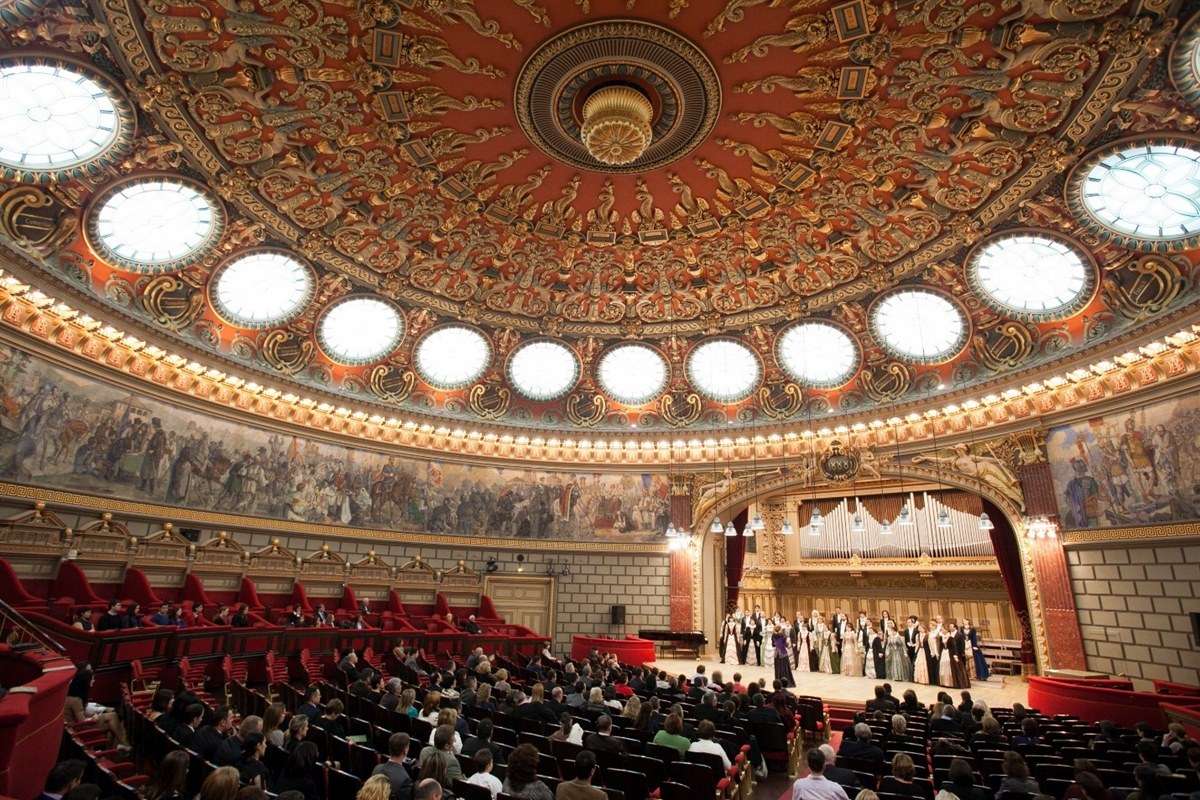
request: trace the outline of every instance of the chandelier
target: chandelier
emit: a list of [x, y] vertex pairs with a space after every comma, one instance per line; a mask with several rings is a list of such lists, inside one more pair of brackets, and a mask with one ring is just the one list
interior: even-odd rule
[[581, 141], [592, 156], [603, 164], [620, 165], [631, 163], [642, 155], [650, 145], [652, 137], [651, 119], [653, 115], [653, 105], [641, 92], [628, 86], [615, 85], [599, 88], [583, 104], [582, 112]]
[[1032, 540], [1041, 539], [1053, 539], [1057, 537], [1057, 525], [1047, 517], [1043, 515], [1025, 518], [1025, 525], [1027, 537]]

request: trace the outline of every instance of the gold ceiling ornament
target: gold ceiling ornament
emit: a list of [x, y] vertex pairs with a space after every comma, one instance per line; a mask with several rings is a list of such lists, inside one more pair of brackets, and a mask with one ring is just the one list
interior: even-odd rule
[[581, 140], [591, 155], [604, 164], [623, 165], [634, 161], [646, 151], [652, 140], [651, 120], [653, 113], [653, 104], [640, 92], [628, 86], [613, 85], [600, 88], [585, 100], [582, 111]]

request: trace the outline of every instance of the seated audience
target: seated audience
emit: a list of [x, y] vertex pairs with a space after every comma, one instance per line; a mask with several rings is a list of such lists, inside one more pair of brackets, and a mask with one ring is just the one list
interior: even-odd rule
[[86, 769], [86, 764], [83, 760], [70, 759], [58, 762], [49, 772], [44, 783], [44, 789], [38, 800], [60, 800], [73, 789], [80, 785]]
[[806, 759], [810, 774], [796, 780], [792, 787], [791, 800], [849, 800], [848, 796], [842, 786], [830, 780], [824, 775], [825, 761], [825, 755], [820, 748], [812, 748], [807, 752]]
[[463, 776], [453, 749], [456, 732], [451, 725], [438, 726], [434, 731], [432, 743], [423, 748], [418, 757], [419, 779], [434, 777], [443, 785], [451, 785], [454, 780]]
[[1040, 794], [1040, 789], [1036, 780], [1031, 777], [1027, 763], [1022, 755], [1014, 751], [1007, 751], [1004, 756], [1003, 765], [1004, 777], [997, 792], [997, 797], [1008, 793], [1019, 794]]
[[656, 744], [672, 747], [679, 751], [681, 756], [687, 753], [691, 745], [691, 741], [683, 734], [684, 723], [681, 714], [672, 713], [666, 718], [662, 729], [658, 731], [652, 741]]
[[586, 735], [583, 740], [583, 746], [595, 753], [604, 752], [616, 754], [625, 753], [624, 743], [612, 736], [612, 719], [606, 714], [601, 714], [595, 721], [596, 730]]
[[851, 758], [865, 762], [883, 762], [884, 754], [881, 748], [872, 742], [872, 730], [866, 722], [858, 722], [853, 729], [853, 736], [844, 739], [838, 752], [839, 756]]
[[593, 786], [592, 782], [598, 769], [595, 754], [588, 750], [582, 750], [576, 755], [572, 780], [560, 782], [555, 792], [555, 800], [606, 800], [607, 796], [604, 791]]
[[192, 735], [188, 748], [206, 760], [214, 761], [217, 753], [226, 740], [230, 736], [234, 726], [234, 713], [232, 708], [225, 706], [219, 706], [213, 713], [209, 721]]
[[954, 758], [951, 762], [948, 773], [948, 780], [940, 789], [956, 796], [961, 800], [992, 800], [992, 795], [986, 788], [975, 784], [973, 771], [970, 764], [962, 758]]
[[714, 738], [716, 730], [714, 724], [711, 720], [705, 719], [700, 721], [697, 727], [698, 739], [690, 744], [686, 752], [696, 752], [713, 754], [720, 757], [725, 769], [730, 769], [731, 763], [725, 750]]
[[466, 782], [487, 788], [494, 800], [502, 790], [503, 786], [502, 782], [492, 774], [494, 762], [491, 750], [485, 747], [476, 751], [472, 757], [475, 769], [474, 773]]
[[251, 733], [246, 736], [242, 743], [242, 757], [237, 766], [242, 783], [251, 784], [263, 789], [268, 789], [268, 770], [263, 761], [267, 746], [266, 738], [260, 733]]
[[391, 796], [391, 785], [387, 777], [383, 775], [372, 774], [363, 784], [355, 796], [355, 800], [390, 800]]
[[894, 756], [891, 766], [891, 774], [883, 778], [878, 789], [885, 793], [926, 800], [933, 800], [934, 794], [930, 783], [923, 781], [918, 783], [915, 779], [915, 766], [911, 756], [905, 753], [899, 753]]
[[300, 742], [291, 752], [285, 768], [275, 779], [273, 789], [281, 795], [289, 790], [301, 793], [305, 800], [322, 800], [322, 789], [316, 781], [319, 750], [313, 742]]
[[860, 782], [854, 771], [836, 765], [836, 754], [832, 746], [826, 742], [819, 746], [825, 758], [824, 775], [827, 779], [844, 787], [858, 788]]
[[510, 754], [507, 765], [507, 774], [502, 787], [504, 793], [520, 800], [552, 800], [553, 796], [546, 784], [538, 778], [539, 753], [532, 744], [525, 743], [520, 745]]
[[391, 788], [389, 800], [411, 800], [413, 792], [413, 783], [405, 764], [410, 744], [409, 734], [402, 732], [392, 733], [388, 740], [388, 759], [384, 762], [375, 767], [372, 774], [385, 776], [389, 782]]

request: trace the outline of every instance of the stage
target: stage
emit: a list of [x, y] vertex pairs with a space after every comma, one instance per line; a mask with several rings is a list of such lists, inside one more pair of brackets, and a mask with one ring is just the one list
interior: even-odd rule
[[[791, 690], [796, 693], [818, 696], [827, 702], [835, 702], [841, 705], [860, 705], [874, 696], [874, 687], [885, 681], [864, 677], [856, 677], [808, 672], [793, 672], [798, 685]], [[743, 684], [765, 678], [768, 689], [773, 685], [774, 671], [772, 667], [763, 666], [722, 664], [717, 661], [661, 658], [650, 665], [665, 671], [670, 675], [686, 674], [690, 677], [695, 674], [697, 664], [704, 664], [708, 676], [719, 670], [725, 682], [731, 681], [734, 671], [743, 675]], [[973, 698], [998, 706], [1011, 706], [1014, 702], [1027, 703], [1027, 684], [1019, 677], [1004, 677], [982, 682], [974, 682], [970, 690]], [[938, 691], [947, 691], [958, 703], [960, 690], [928, 685], [892, 681], [893, 693], [898, 699], [907, 689], [914, 689], [920, 701], [927, 705], [935, 703]]]

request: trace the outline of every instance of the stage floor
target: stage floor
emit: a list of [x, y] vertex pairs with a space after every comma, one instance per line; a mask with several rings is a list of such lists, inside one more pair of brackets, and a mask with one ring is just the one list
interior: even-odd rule
[[[792, 692], [818, 696], [824, 700], [853, 705], [860, 704], [874, 696], [874, 687], [883, 681], [870, 678], [815, 673], [794, 672], [797, 685]], [[742, 673], [744, 683], [765, 677], [769, 688], [774, 678], [773, 668], [722, 664], [717, 661], [661, 658], [651, 665], [674, 675], [682, 674], [693, 675], [697, 664], [704, 664], [708, 675], [720, 670], [725, 681], [731, 680], [734, 672]], [[974, 683], [970, 691], [975, 699], [983, 700], [990, 705], [1009, 706], [1016, 702], [1027, 703], [1027, 684], [1019, 677], [1006, 677]], [[928, 705], [936, 701], [936, 695], [943, 687], [892, 681], [893, 693], [898, 697], [909, 688], [915, 690], [920, 701]], [[960, 690], [946, 689], [957, 702]]]

